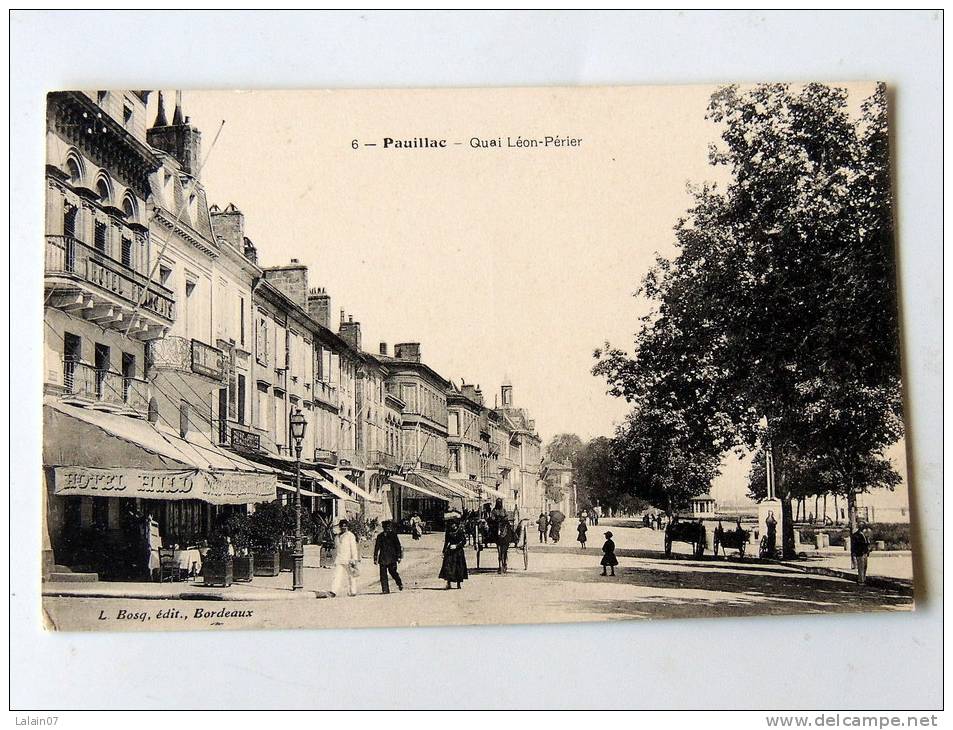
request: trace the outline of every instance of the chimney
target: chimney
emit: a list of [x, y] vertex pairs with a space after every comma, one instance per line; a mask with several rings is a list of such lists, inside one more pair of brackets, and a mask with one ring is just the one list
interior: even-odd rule
[[388, 356], [388, 347], [386, 342], [381, 342], [379, 345], [379, 354], [384, 356]]
[[501, 400], [503, 408], [513, 408], [513, 386], [507, 382], [502, 385], [501, 390]]
[[395, 345], [395, 358], [405, 360], [421, 363], [420, 343], [399, 343]]
[[257, 250], [251, 240], [246, 237], [243, 240], [243, 254], [247, 260], [255, 264], [259, 263], [258, 262]]
[[297, 259], [291, 259], [290, 265], [265, 268], [263, 272], [264, 278], [297, 305], [306, 311], [308, 304], [308, 271], [306, 266], [301, 264]]
[[340, 323], [341, 325], [345, 324], [345, 312], [344, 308], [340, 308]]
[[212, 226], [216, 239], [223, 239], [236, 250], [244, 252], [246, 239], [244, 235], [244, 217], [242, 213], [233, 203], [229, 203], [224, 210], [220, 210], [217, 205], [211, 206], [209, 210]]
[[171, 125], [167, 124], [161, 91], [159, 107], [155, 123], [147, 132], [147, 141], [149, 145], [170, 155], [179, 163], [183, 171], [199, 180], [201, 160], [201, 132], [190, 125], [190, 119], [182, 114], [181, 91], [177, 91], [175, 108]]
[[331, 303], [329, 295], [322, 286], [321, 288], [312, 288], [308, 294], [307, 310], [312, 319], [326, 328], [330, 328], [330, 315]]
[[355, 322], [351, 315], [346, 322], [342, 322], [339, 329], [339, 336], [347, 342], [354, 349], [361, 351], [361, 326], [359, 322]]

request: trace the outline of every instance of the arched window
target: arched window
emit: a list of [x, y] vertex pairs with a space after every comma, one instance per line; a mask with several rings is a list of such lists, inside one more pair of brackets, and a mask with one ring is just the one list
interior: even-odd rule
[[66, 164], [67, 170], [71, 184], [76, 185], [80, 184], [83, 179], [82, 169], [79, 162], [73, 157], [68, 157]]
[[133, 222], [137, 221], [137, 207], [134, 200], [128, 194], [124, 196], [122, 203], [122, 209], [125, 216], [128, 221]]
[[110, 192], [108, 183], [105, 178], [101, 177], [97, 179], [96, 188], [100, 201], [104, 203], [110, 203]]

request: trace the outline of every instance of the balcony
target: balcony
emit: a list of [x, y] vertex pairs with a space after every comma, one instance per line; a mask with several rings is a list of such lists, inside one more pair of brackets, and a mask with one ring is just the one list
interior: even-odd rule
[[63, 360], [63, 401], [78, 405], [143, 417], [147, 415], [151, 393], [151, 386], [147, 381], [106, 370], [98, 369], [85, 363], [72, 360]]
[[170, 289], [150, 280], [147, 276], [114, 259], [97, 249], [71, 236], [47, 235], [46, 240], [45, 263], [45, 287], [47, 304], [88, 320], [102, 327], [128, 332], [129, 336], [145, 342], [165, 336], [175, 317], [174, 294]]
[[339, 407], [337, 388], [329, 383], [315, 379], [313, 387], [313, 402], [320, 403], [335, 408]]
[[373, 450], [368, 452], [367, 459], [367, 463], [371, 466], [375, 466], [381, 468], [392, 469], [396, 469], [398, 465], [396, 457], [394, 455], [378, 450]]
[[364, 468], [364, 455], [360, 450], [352, 449], [339, 449], [337, 453], [339, 462], [346, 462], [348, 465], [360, 468]]

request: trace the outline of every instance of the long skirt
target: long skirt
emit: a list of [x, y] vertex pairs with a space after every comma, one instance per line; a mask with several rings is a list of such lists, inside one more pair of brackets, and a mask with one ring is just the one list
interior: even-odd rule
[[460, 582], [468, 578], [468, 571], [463, 547], [449, 550], [445, 553], [439, 577], [449, 582]]

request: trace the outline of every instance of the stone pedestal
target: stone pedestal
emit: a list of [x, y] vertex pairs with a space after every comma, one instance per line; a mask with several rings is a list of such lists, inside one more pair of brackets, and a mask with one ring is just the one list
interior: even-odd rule
[[[775, 499], [761, 501], [758, 506], [758, 523], [759, 533], [762, 537], [768, 534], [767, 521], [769, 514], [773, 514], [773, 517], [776, 522], [775, 537], [775, 548], [776, 554], [779, 558], [782, 554], [783, 542], [783, 521], [782, 504], [780, 500]], [[760, 549], [760, 541], [757, 549]]]

